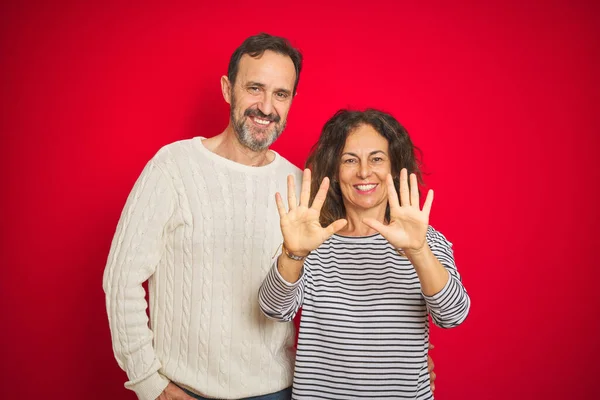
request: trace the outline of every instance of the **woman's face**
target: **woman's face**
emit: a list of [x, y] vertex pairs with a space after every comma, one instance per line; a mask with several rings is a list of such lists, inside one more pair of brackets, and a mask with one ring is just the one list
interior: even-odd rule
[[388, 141], [370, 125], [360, 125], [348, 135], [341, 157], [340, 161], [338, 178], [347, 214], [355, 212], [360, 213], [377, 209], [384, 215], [388, 199], [386, 177], [391, 171], [391, 164]]

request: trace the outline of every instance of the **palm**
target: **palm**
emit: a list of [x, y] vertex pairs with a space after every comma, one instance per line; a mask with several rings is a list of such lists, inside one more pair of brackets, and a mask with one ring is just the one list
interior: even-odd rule
[[325, 200], [329, 182], [328, 178], [324, 178], [311, 206], [309, 208], [311, 174], [310, 170], [306, 169], [303, 174], [302, 186], [299, 205], [297, 204], [294, 180], [292, 176], [288, 177], [288, 199], [289, 211], [286, 211], [279, 193], [275, 196], [280, 216], [280, 225], [286, 248], [294, 254], [304, 255], [320, 246], [329, 237], [340, 229], [346, 224], [346, 220], [340, 220], [336, 221], [323, 229], [319, 221], [320, 211]]
[[390, 208], [390, 219], [389, 224], [385, 225], [379, 221], [372, 219], [364, 219], [365, 223], [382, 234], [388, 242], [398, 249], [409, 250], [419, 250], [425, 245], [431, 207], [433, 200], [433, 191], [429, 191], [422, 209], [419, 208], [419, 196], [416, 177], [413, 173], [410, 178], [410, 190], [409, 187], [407, 173], [406, 169], [402, 169], [400, 176], [400, 198], [399, 200], [390, 174], [387, 178], [388, 194], [388, 201]]
[[395, 248], [410, 249], [417, 249], [422, 247], [424, 243], [428, 226], [429, 219], [429, 215], [417, 208], [407, 207], [398, 207], [390, 207], [390, 223], [387, 225], [389, 229], [384, 236]]

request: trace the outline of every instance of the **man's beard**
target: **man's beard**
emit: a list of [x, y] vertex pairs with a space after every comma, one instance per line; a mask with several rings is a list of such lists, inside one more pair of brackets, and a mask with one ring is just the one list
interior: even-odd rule
[[[257, 109], [246, 109], [242, 117], [237, 118], [235, 114], [236, 108], [235, 98], [231, 98], [233, 99], [230, 109], [230, 116], [234, 130], [241, 144], [255, 152], [261, 151], [269, 148], [272, 143], [279, 137], [285, 128], [286, 120], [281, 121], [281, 117], [273, 113], [266, 115]], [[261, 129], [254, 126], [248, 117], [257, 117], [261, 119], [272, 121], [273, 126], [268, 129]]]

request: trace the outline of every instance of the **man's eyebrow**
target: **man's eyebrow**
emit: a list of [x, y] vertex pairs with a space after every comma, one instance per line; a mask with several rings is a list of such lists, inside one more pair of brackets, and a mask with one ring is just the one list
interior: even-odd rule
[[[252, 81], [250, 81], [245, 84], [245, 87], [258, 87], [263, 89], [266, 87], [265, 84], [258, 82]], [[291, 94], [291, 90], [284, 88], [277, 88], [276, 87], [275, 92], [282, 92], [288, 94], [288, 95]]]
[[257, 86], [263, 88], [265, 87], [265, 85], [261, 83], [252, 81], [250, 81], [245, 84], [246, 87]]
[[283, 88], [276, 89], [276, 92], [280, 92], [284, 93], [288, 95], [291, 95], [291, 90], [289, 90], [284, 88]]

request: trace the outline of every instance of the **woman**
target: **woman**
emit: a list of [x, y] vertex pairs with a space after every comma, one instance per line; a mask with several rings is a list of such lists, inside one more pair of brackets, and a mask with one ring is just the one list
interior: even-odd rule
[[450, 328], [461, 324], [468, 314], [470, 302], [455, 266], [451, 244], [428, 224], [434, 193], [429, 191], [421, 209], [419, 205], [419, 166], [414, 147], [405, 129], [390, 115], [376, 110], [356, 111], [341, 110], [326, 123], [307, 163], [314, 172], [304, 170], [299, 204], [296, 200], [294, 178], [288, 177], [288, 210], [284, 205], [280, 194], [275, 195], [283, 237], [283, 251], [267, 276], [259, 292], [260, 309], [269, 317], [288, 322], [302, 306], [292, 399], [324, 398], [433, 399], [427, 367], [427, 352], [429, 341], [428, 313], [439, 327]]

